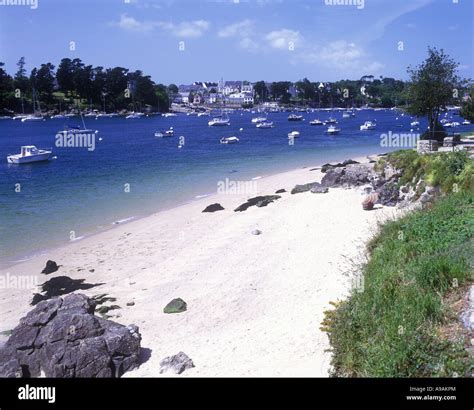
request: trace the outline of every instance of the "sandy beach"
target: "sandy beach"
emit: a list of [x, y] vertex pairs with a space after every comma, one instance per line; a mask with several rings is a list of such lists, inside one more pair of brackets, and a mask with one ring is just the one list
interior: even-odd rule
[[[379, 206], [375, 211], [366, 212], [360, 207], [363, 196], [361, 189], [330, 189], [327, 194], [302, 193], [293, 195], [289, 192], [295, 185], [320, 181], [323, 174], [318, 170], [304, 168], [256, 180], [257, 195], [270, 195], [281, 189], [286, 189], [280, 199], [263, 208], [251, 207], [243, 212], [234, 212], [235, 208], [255, 194], [216, 194], [145, 218], [120, 225], [110, 230], [75, 242], [2, 271], [12, 277], [29, 275], [40, 284], [54, 276], [67, 276], [100, 285], [80, 292], [92, 296], [105, 293], [117, 299], [113, 304], [121, 307], [110, 312], [113, 320], [126, 325], [133, 323], [139, 326], [144, 350], [144, 364], [124, 376], [159, 376], [159, 362], [165, 357], [183, 351], [194, 361], [195, 368], [187, 370], [180, 376], [328, 376], [330, 358], [328, 338], [319, 328], [329, 302], [344, 298], [351, 287], [352, 279], [348, 274], [354, 261], [363, 260], [365, 242], [376, 232], [378, 222], [397, 215], [395, 208]], [[13, 329], [21, 318], [31, 309], [30, 302], [35, 289], [8, 288], [0, 289], [1, 332]], [[164, 314], [162, 309], [171, 300], [179, 297], [187, 302], [187, 311], [179, 314]], [[49, 258], [62, 265], [58, 271], [50, 275], [39, 274]], [[213, 213], [202, 213], [204, 207], [219, 202], [226, 210]], [[251, 234], [256, 229], [261, 231], [260, 235]]]

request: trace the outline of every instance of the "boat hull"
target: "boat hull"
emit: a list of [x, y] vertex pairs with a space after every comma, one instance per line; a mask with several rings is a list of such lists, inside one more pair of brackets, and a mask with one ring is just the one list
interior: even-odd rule
[[51, 154], [52, 153], [46, 153], [36, 155], [28, 156], [20, 157], [22, 156], [12, 155], [7, 157], [7, 162], [11, 164], [23, 164], [39, 162], [46, 161], [50, 160]]

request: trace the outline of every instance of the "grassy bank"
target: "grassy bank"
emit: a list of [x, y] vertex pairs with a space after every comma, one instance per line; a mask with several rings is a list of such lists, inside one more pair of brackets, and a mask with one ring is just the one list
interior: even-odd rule
[[[362, 269], [364, 290], [355, 291], [346, 301], [335, 303], [335, 310], [328, 311], [322, 327], [328, 333], [333, 353], [333, 376], [367, 377], [448, 377], [470, 375], [474, 365], [465, 348], [469, 341], [458, 319], [460, 301], [473, 278], [474, 190], [469, 189], [471, 177], [464, 171], [472, 166], [472, 162], [454, 157], [422, 157], [408, 151], [404, 153], [396, 153], [387, 161], [397, 160], [400, 167], [415, 174], [404, 176], [407, 182], [416, 181], [415, 175], [443, 185], [446, 192], [452, 192], [440, 199], [429, 209], [419, 210], [396, 221], [385, 223], [378, 235], [367, 245], [371, 257]], [[459, 159], [463, 162], [459, 169], [443, 176], [438, 175], [438, 170], [457, 163]], [[463, 188], [452, 190], [454, 184]]]

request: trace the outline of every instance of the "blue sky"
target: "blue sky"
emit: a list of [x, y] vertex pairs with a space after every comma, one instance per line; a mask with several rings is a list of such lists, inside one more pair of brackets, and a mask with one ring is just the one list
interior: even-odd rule
[[[297, 80], [306, 77], [314, 81], [328, 81], [358, 78], [366, 74], [381, 75], [405, 79], [407, 66], [419, 64], [425, 57], [428, 44], [443, 49], [461, 64], [459, 73], [464, 77], [473, 77], [473, 34], [474, 0], [364, 0], [351, 0], [355, 5], [328, 5], [332, 0], [37, 0], [37, 8], [1, 4], [10, 0], [0, 0], [0, 61], [5, 62], [8, 73], [14, 73], [18, 59], [25, 55], [28, 71], [46, 61], [57, 65], [62, 57], [80, 58], [87, 64], [106, 67], [117, 66], [142, 70], [157, 82], [166, 84], [237, 79], [255, 81]], [[75, 49], [70, 48], [71, 41], [75, 43]]]

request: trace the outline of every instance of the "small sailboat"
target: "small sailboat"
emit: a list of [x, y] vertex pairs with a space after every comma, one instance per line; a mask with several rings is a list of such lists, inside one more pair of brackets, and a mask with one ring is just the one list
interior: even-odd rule
[[[36, 91], [33, 87], [32, 97], [33, 105], [33, 109], [34, 113], [30, 115], [23, 116], [23, 118], [21, 118], [21, 122], [31, 122], [44, 121], [44, 118], [41, 113], [41, 109], [39, 105], [39, 101], [40, 100], [36, 101]], [[35, 106], [37, 105], [38, 107]]]
[[163, 117], [167, 118], [170, 117], [176, 117], [177, 115], [176, 113], [168, 112], [167, 113], [163, 113], [162, 116]]
[[265, 117], [254, 117], [256, 118], [252, 118], [251, 122], [254, 123], [259, 124], [257, 123], [262, 123], [267, 122], [267, 118]]
[[331, 135], [335, 135], [340, 133], [341, 129], [340, 129], [333, 125], [330, 125], [326, 131], [325, 132], [326, 134]]
[[315, 120], [310, 121], [310, 125], [315, 126], [319, 126], [324, 124], [323, 122], [318, 119], [313, 119]]
[[239, 143], [240, 139], [234, 136], [230, 136], [232, 137], [223, 137], [220, 139], [220, 143], [223, 144], [232, 144]]
[[297, 138], [300, 137], [300, 132], [296, 131], [291, 131], [293, 132], [288, 133], [288, 138], [291, 139]]
[[376, 128], [376, 124], [374, 122], [370, 121], [366, 121], [363, 125], [360, 126], [360, 130], [363, 131], [370, 130], [374, 130]]
[[323, 123], [325, 124], [323, 125], [333, 124], [337, 124], [337, 120], [335, 118], [331, 117]]
[[260, 122], [256, 124], [256, 128], [264, 129], [273, 128], [273, 122]]
[[462, 123], [462, 125], [469, 125], [472, 123], [468, 120], [464, 120]]
[[29, 122], [44, 121], [44, 116], [30, 115], [25, 116], [27, 117], [21, 118], [21, 122]]
[[22, 146], [20, 154], [7, 155], [7, 162], [13, 164], [23, 164], [37, 162], [46, 161], [51, 158], [52, 150], [50, 149], [39, 149], [35, 147], [37, 146], [31, 145], [26, 146]]
[[138, 119], [145, 115], [144, 114], [140, 112], [132, 112], [124, 118], [129, 119]]
[[288, 121], [301, 121], [303, 120], [303, 116], [302, 115], [290, 114], [288, 117]]
[[158, 138], [166, 137], [170, 137], [174, 136], [174, 131], [173, 127], [171, 127], [167, 130], [159, 132], [155, 132], [155, 137], [160, 137]]

